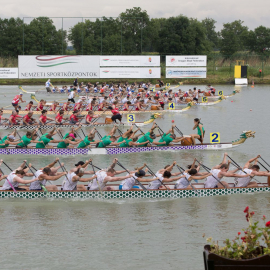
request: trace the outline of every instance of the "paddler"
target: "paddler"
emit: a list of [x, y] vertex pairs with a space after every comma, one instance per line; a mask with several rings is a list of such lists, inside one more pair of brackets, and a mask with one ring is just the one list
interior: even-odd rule
[[83, 140], [81, 139], [76, 139], [76, 135], [75, 132], [82, 126], [80, 126], [74, 129], [72, 128], [71, 132], [66, 133], [63, 137], [63, 141], [58, 143], [57, 148], [74, 148], [74, 146], [78, 144]]
[[16, 125], [20, 125], [20, 124], [17, 120], [17, 118], [23, 118], [22, 116], [18, 115], [18, 114], [16, 110], [13, 110], [11, 116], [9, 118], [9, 125], [11, 126]]
[[22, 179], [26, 174], [24, 170], [17, 170], [12, 172], [5, 178], [9, 179], [5, 181], [1, 189], [2, 190], [13, 190], [11, 186], [12, 185], [15, 190], [18, 191], [24, 191], [28, 189], [18, 187], [20, 186], [18, 185], [20, 184], [27, 184], [35, 182], [35, 181], [39, 179], [36, 177], [30, 180], [26, 180]]
[[96, 141], [94, 140], [95, 136], [96, 130], [94, 127], [91, 132], [90, 131], [89, 135], [85, 136], [85, 137], [79, 144], [77, 148], [86, 148], [90, 146], [92, 144], [96, 144], [100, 141]]
[[9, 118], [4, 118], [3, 116], [3, 112], [4, 114], [3, 110], [0, 110], [0, 126], [2, 123], [3, 125], [2, 120], [9, 120]]
[[125, 171], [115, 171], [114, 168], [118, 160], [119, 159], [114, 159], [114, 161], [112, 164], [106, 171], [104, 170], [97, 171], [96, 174], [97, 177], [92, 181], [90, 183], [87, 188], [89, 190], [101, 190], [99, 191], [106, 190], [110, 190], [110, 188], [105, 189], [106, 184], [109, 182], [121, 181], [133, 176], [129, 174], [125, 176], [119, 177], [114, 176], [117, 174], [123, 173]]
[[46, 101], [42, 99], [38, 102], [38, 103], [36, 107], [36, 111], [43, 111], [44, 105], [45, 107]]
[[119, 121], [121, 124], [122, 116], [119, 112], [118, 108], [113, 109], [110, 105], [108, 108], [110, 111], [111, 109], [111, 111], [113, 115], [111, 118], [116, 124], [116, 120], [120, 120]]
[[32, 109], [32, 108], [36, 107], [33, 105], [33, 101], [30, 101], [27, 105], [25, 109], [27, 111], [31, 111]]
[[80, 115], [79, 117], [79, 111], [76, 110], [74, 111], [73, 112], [69, 119], [69, 123], [75, 125], [79, 124], [80, 120], [79, 119]]
[[201, 143], [202, 144], [203, 144], [205, 132], [204, 128], [202, 123], [201, 123], [199, 118], [195, 118], [194, 121], [194, 125], [193, 130], [197, 129], [197, 134], [192, 134], [190, 135], [194, 146], [196, 143], [195, 139], [198, 139]]
[[16, 137], [15, 139], [16, 134], [16, 130], [15, 130], [9, 135], [4, 137], [0, 142], [0, 148], [6, 148], [10, 145], [17, 145], [22, 142], [23, 142], [22, 140], [16, 141], [15, 142]]
[[[42, 125], [46, 125], [47, 121], [47, 120], [54, 121], [54, 119], [49, 117], [47, 117], [47, 110], [42, 110], [41, 115], [39, 118], [39, 124]], [[50, 123], [49, 125], [51, 125]]]
[[37, 124], [35, 119], [33, 117], [32, 119], [33, 113], [32, 111], [28, 112], [23, 118], [23, 125], [29, 126], [32, 125]]
[[15, 96], [13, 100], [12, 101], [12, 105], [16, 111], [19, 105], [19, 101], [20, 102], [22, 103], [27, 102], [22, 99], [23, 95], [23, 94], [21, 91], [20, 94]]
[[55, 140], [52, 136], [53, 136], [58, 133], [57, 132], [59, 129], [56, 130], [55, 127], [53, 130], [48, 133], [43, 134], [36, 145], [37, 150], [38, 149], [49, 148], [53, 148], [53, 146], [51, 145], [48, 144], [50, 143], [59, 143], [63, 142], [63, 139], [59, 140]]
[[50, 79], [48, 79], [45, 84], [45, 85], [47, 92], [47, 93], [51, 93], [51, 89], [52, 83], [51, 85]]
[[166, 146], [173, 145], [173, 143], [177, 143], [183, 140], [185, 138], [181, 137], [176, 137], [176, 135], [174, 133], [174, 129], [175, 125], [172, 125], [172, 128], [166, 133], [165, 133], [162, 135], [160, 141], [159, 139], [160, 146]]
[[[31, 183], [29, 189], [30, 190], [42, 191], [42, 185], [45, 186], [46, 186], [47, 180], [50, 181], [55, 181], [59, 179], [63, 176], [67, 174], [66, 172], [62, 172], [52, 176], [51, 173], [52, 173], [51, 168], [47, 167], [45, 167], [45, 168], [37, 170], [34, 175], [32, 180], [37, 179]], [[56, 186], [52, 185], [45, 188], [48, 190], [52, 190], [56, 191], [58, 190]]]
[[56, 116], [55, 119], [55, 123], [56, 125], [60, 125], [64, 123], [61, 122], [64, 120], [68, 120], [68, 118], [64, 118], [64, 110], [60, 110]]
[[54, 101], [52, 105], [50, 107], [49, 111], [53, 111], [56, 115], [57, 111], [58, 110], [56, 110], [58, 106], [59, 108], [59, 103], [56, 101]]
[[[99, 116], [98, 115], [94, 115], [94, 112], [92, 111], [88, 111], [88, 114], [86, 115], [85, 124], [91, 124], [93, 118], [98, 118]], [[96, 124], [95, 122], [94, 124]]]
[[23, 141], [17, 145], [16, 144], [16, 148], [34, 148], [28, 145], [30, 144], [33, 143], [39, 143], [39, 141], [35, 139], [37, 139], [37, 134], [36, 134], [38, 130], [38, 127], [36, 130], [32, 132], [28, 131], [27, 131], [26, 135], [22, 136], [21, 140]]
[[89, 182], [96, 178], [97, 176], [95, 175], [91, 177], [86, 178], [82, 178], [82, 177], [85, 173], [83, 172], [85, 172], [83, 168], [81, 168], [74, 172], [68, 172], [67, 176], [64, 181], [61, 189], [64, 191], [76, 191], [74, 190], [82, 191], [86, 191], [86, 188], [83, 186], [85, 185], [78, 185], [78, 182]]
[[68, 111], [74, 107], [71, 105], [71, 101], [66, 101], [68, 102], [64, 103], [61, 109], [61, 110], [66, 111]]

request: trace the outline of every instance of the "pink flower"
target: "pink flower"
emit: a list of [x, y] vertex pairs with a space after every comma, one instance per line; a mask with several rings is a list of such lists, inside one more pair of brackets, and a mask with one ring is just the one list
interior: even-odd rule
[[265, 220], [266, 218], [264, 214], [262, 220]]
[[244, 213], [248, 213], [249, 209], [249, 206], [247, 206], [244, 211]]
[[253, 216], [255, 213], [254, 212], [250, 212], [250, 216]]
[[266, 222], [265, 226], [268, 227], [270, 227], [270, 221]]

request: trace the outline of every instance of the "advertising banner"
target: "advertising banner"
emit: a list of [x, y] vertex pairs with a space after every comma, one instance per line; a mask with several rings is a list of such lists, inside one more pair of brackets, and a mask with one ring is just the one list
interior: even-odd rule
[[100, 56], [100, 67], [104, 66], [111, 67], [124, 67], [137, 66], [137, 67], [141, 66], [145, 67], [146, 66], [160, 66], [160, 56], [154, 56], [148, 55], [150, 56]]
[[207, 72], [207, 68], [166, 68], [166, 78], [206, 78]]
[[203, 66], [207, 66], [207, 56], [205, 55], [183, 55], [179, 56], [166, 56], [166, 66], [176, 66], [174, 67], [181, 66]]
[[57, 55], [29, 55], [25, 56], [19, 56], [18, 62], [19, 68], [19, 79], [34, 78], [76, 78], [76, 77], [83, 78], [99, 78], [99, 56], [61, 55], [57, 56]]
[[108, 67], [110, 68], [100, 68], [100, 78], [148, 78], [160, 78], [161, 74], [161, 70], [160, 67], [150, 68], [112, 68]]
[[14, 78], [18, 79], [18, 68], [0, 68], [0, 79], [7, 78]]

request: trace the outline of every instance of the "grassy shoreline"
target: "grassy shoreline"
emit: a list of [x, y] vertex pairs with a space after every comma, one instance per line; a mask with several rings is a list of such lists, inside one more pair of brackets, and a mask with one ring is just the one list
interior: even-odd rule
[[[173, 85], [177, 84], [181, 82], [185, 85], [196, 85], [209, 84], [213, 85], [222, 84], [230, 84], [234, 85], [234, 78], [217, 75], [210, 75], [205, 79], [167, 79], [163, 77], [161, 78], [165, 83], [169, 83]], [[0, 79], [0, 85], [45, 85], [46, 79]], [[124, 83], [128, 81], [129, 83], [136, 82], [149, 81], [153, 84], [157, 83], [156, 79], [116, 79], [79, 79], [79, 81], [95, 83], [96, 82], [105, 82]], [[52, 85], [72, 85], [74, 79], [70, 79], [64, 78], [66, 79], [51, 79]], [[255, 84], [270, 84], [270, 78], [262, 78], [254, 77], [248, 79], [248, 83], [251, 84], [253, 80]]]

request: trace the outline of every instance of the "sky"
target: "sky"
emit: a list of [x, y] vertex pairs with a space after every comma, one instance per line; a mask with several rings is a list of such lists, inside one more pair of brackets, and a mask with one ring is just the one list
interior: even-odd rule
[[[0, 18], [19, 17], [37, 17], [41, 16], [54, 17], [116, 17], [127, 9], [140, 6], [142, 10], [146, 10], [150, 18], [158, 18], [162, 17], [166, 18], [174, 16], [183, 15], [201, 20], [207, 17], [217, 20], [216, 29], [218, 30], [222, 29], [223, 23], [227, 23], [236, 20], [240, 20], [244, 21], [244, 25], [249, 27], [250, 30], [262, 25], [270, 28], [269, 12], [270, 4], [269, 0], [254, 1], [250, 0], [228, 0], [224, 1], [208, 0], [181, 1], [177, 0], [155, 0], [151, 1], [143, 0], [92, 0], [88, 0], [84, 1], [80, 0], [75, 1], [53, 0], [40, 1], [40, 0], [14, 0], [5, 2], [1, 7], [0, 14]], [[65, 20], [66, 28], [77, 21], [77, 19], [72, 20]], [[60, 20], [58, 20], [57, 24], [60, 24]]]

